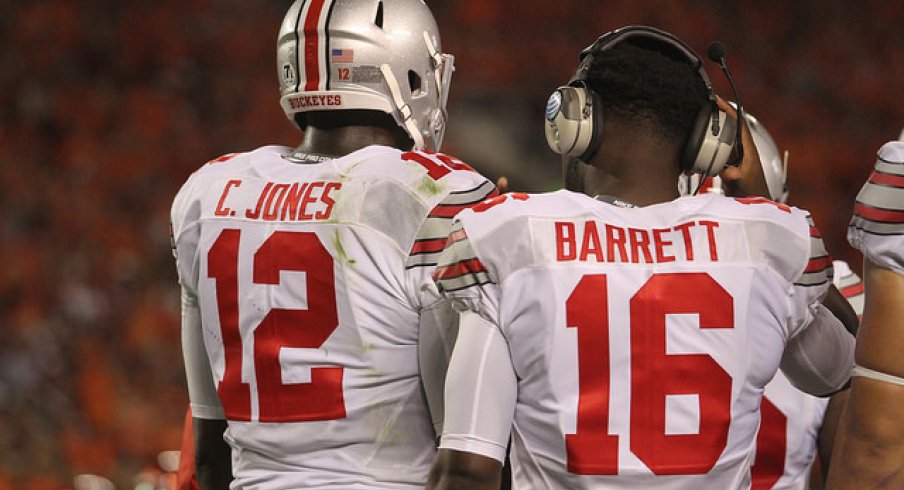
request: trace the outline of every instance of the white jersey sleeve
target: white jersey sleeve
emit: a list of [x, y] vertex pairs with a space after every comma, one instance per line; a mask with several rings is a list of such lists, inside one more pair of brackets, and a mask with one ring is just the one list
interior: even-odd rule
[[[814, 320], [817, 309], [832, 283], [834, 273], [833, 262], [826, 249], [820, 233], [810, 215], [806, 213], [806, 220], [808, 227], [810, 251], [809, 257], [805, 267], [794, 281], [795, 294], [791, 297], [795, 303], [794, 311], [801, 314], [793, 319], [796, 327], [803, 328]], [[796, 335], [795, 331], [792, 336]]]
[[788, 342], [782, 358], [781, 369], [795, 387], [807, 393], [818, 396], [826, 396], [840, 390], [850, 378], [854, 359], [854, 338], [831, 312], [821, 304], [815, 310], [814, 319], [807, 328]]
[[442, 256], [433, 277], [440, 291], [460, 309], [473, 311], [492, 323], [498, 321], [499, 290], [490, 272], [475, 253], [461, 222], [456, 221], [451, 230]]
[[[433, 275], [440, 292], [464, 313], [446, 384], [446, 417], [440, 448], [470, 452], [503, 461], [510, 436], [512, 414], [517, 391], [516, 378], [503, 333], [497, 329], [500, 290], [492, 275], [475, 252], [461, 222], [456, 220], [449, 234], [437, 268]], [[471, 210], [482, 212], [520, 194], [505, 194], [489, 200]], [[476, 386], [477, 390], [460, 390], [464, 386]], [[479, 320], [464, 321], [469, 315], [477, 316]]]
[[833, 261], [826, 251], [822, 237], [808, 213], [806, 219], [809, 228], [810, 242], [810, 255], [806, 267], [794, 283], [795, 293], [791, 298], [797, 305], [793, 310], [803, 313], [795, 320], [800, 329], [793, 332], [784, 352], [781, 368], [796, 387], [812, 395], [823, 396], [839, 389], [849, 380], [849, 371], [853, 364], [853, 338], [835, 316], [825, 308], [821, 302], [833, 280], [834, 272]]
[[[483, 178], [472, 179], [450, 192], [429, 211], [411, 246], [406, 265], [406, 269], [412, 289], [418, 291], [417, 303], [422, 306], [428, 306], [441, 299], [431, 278], [443, 250], [453, 224], [453, 218], [460, 212], [498, 195], [495, 185]], [[421, 158], [433, 158], [432, 154]]]
[[[444, 416], [442, 395], [448, 362], [457, 336], [458, 314], [448, 303], [442, 300], [431, 277], [443, 248], [456, 214], [498, 194], [495, 185], [481, 176], [460, 160], [446, 154], [414, 151], [405, 153], [403, 157], [434, 173], [439, 172], [442, 177], [436, 184], [422, 186], [425, 201], [432, 206], [419, 227], [412, 243], [408, 245], [409, 251], [405, 266], [408, 290], [413, 292], [411, 301], [421, 310], [418, 342], [420, 371], [432, 419], [437, 435], [442, 434], [442, 423]], [[437, 193], [439, 184], [446, 184], [445, 192]]]
[[854, 213], [848, 228], [848, 240], [853, 247], [859, 249], [867, 259], [880, 266], [904, 275], [904, 142], [893, 141], [885, 144], [879, 151], [873, 172], [857, 196], [854, 208]]
[[208, 357], [204, 345], [200, 312], [197, 302], [197, 298], [183, 288], [182, 295], [182, 345], [192, 417], [204, 419], [225, 419], [225, 413], [217, 395]]
[[[506, 342], [497, 326], [471, 311], [463, 313], [455, 350], [449, 366], [447, 379], [446, 416], [440, 448], [475, 453], [504, 462], [517, 398], [517, 380]], [[474, 418], [474, 412], [481, 414], [479, 418]], [[463, 385], [473, 389], [462, 390]]]

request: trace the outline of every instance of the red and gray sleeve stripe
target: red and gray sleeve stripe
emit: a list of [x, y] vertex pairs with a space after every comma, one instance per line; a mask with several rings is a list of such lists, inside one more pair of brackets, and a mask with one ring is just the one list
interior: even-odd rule
[[299, 10], [299, 14], [296, 20], [296, 38], [297, 44], [295, 54], [299, 76], [296, 85], [296, 91], [320, 91], [327, 90], [329, 86], [329, 42], [328, 27], [330, 18], [335, 0], [305, 0]]
[[904, 162], [889, 161], [880, 157], [877, 162], [875, 168], [868, 181], [862, 188], [856, 199], [853, 217], [849, 226], [863, 231], [875, 235], [895, 235], [904, 234]]
[[436, 266], [445, 245], [454, 216], [459, 212], [475, 205], [488, 198], [496, 196], [498, 192], [493, 184], [487, 180], [476, 187], [465, 190], [452, 192], [429, 212], [411, 248], [406, 264], [406, 268], [429, 266]]
[[803, 286], [816, 286], [824, 284], [831, 281], [834, 273], [834, 270], [831, 258], [827, 252], [819, 230], [816, 227], [810, 215], [806, 217], [809, 226], [810, 244], [810, 257], [806, 266], [801, 275], [795, 282], [796, 285]]
[[441, 291], [449, 292], [459, 290], [492, 282], [487, 269], [476, 255], [460, 223], [456, 223], [451, 232], [441, 261], [434, 272], [433, 277]]
[[451, 193], [429, 213], [429, 217], [448, 218], [452, 218], [459, 212], [483, 201], [499, 195], [495, 185], [488, 181], [484, 181], [480, 186], [470, 189], [462, 191], [456, 191]]

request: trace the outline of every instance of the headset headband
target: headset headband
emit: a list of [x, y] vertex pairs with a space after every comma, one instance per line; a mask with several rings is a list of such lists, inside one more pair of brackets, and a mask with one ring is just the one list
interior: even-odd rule
[[[580, 53], [578, 68], [567, 84], [558, 88], [550, 97], [546, 109], [545, 135], [550, 148], [556, 153], [570, 157], [576, 162], [588, 161], [598, 149], [603, 138], [603, 109], [600, 97], [588, 83], [588, 74], [596, 56], [625, 42], [644, 50], [656, 52], [678, 63], [687, 63], [695, 69], [706, 93], [707, 100], [700, 108], [681, 151], [679, 162], [682, 170], [714, 176], [728, 163], [734, 148], [738, 148], [737, 155], [741, 155], [740, 127], [729, 122], [727, 114], [718, 108], [711, 82], [703, 67], [703, 60], [691, 47], [670, 33], [648, 26], [628, 26], [604, 34]], [[735, 134], [733, 138], [723, 129], [728, 129]]]
[[[694, 66], [704, 83], [711, 100], [715, 100], [711, 82], [703, 67], [703, 60], [691, 47], [681, 40], [669, 33], [649, 26], [627, 26], [609, 32], [601, 36], [592, 44], [580, 52], [579, 56], [580, 64], [575, 74], [569, 82], [570, 86], [577, 82], [586, 80], [586, 74], [590, 67], [594, 55], [601, 51], [609, 49], [619, 44], [635, 38], [644, 41], [653, 41], [660, 46], [671, 48], [673, 52], [677, 54]], [[643, 43], [637, 43], [644, 47]]]

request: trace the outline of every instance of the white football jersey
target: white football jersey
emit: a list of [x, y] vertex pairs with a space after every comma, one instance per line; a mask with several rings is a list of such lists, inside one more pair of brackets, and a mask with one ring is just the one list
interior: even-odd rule
[[853, 247], [859, 249], [867, 259], [878, 265], [904, 274], [904, 142], [894, 141], [885, 144], [879, 151], [873, 172], [858, 194], [856, 199], [853, 216], [848, 229], [848, 240]]
[[[761, 424], [757, 435], [756, 454], [751, 472], [752, 476], [752, 490], [806, 490], [809, 486], [810, 468], [816, 456], [819, 431], [822, 425], [829, 399], [824, 397], [815, 397], [795, 388], [782, 372], [778, 371], [772, 381], [767, 384], [761, 404]], [[863, 314], [863, 282], [845, 261], [835, 260], [833, 264], [834, 270], [833, 283], [850, 303], [858, 317]]]
[[[760, 198], [736, 199], [710, 194], [640, 208], [620, 207], [568, 191], [538, 195], [506, 194], [459, 214], [434, 277], [443, 294], [497, 326], [507, 342], [517, 383], [511, 452], [514, 488], [601, 489], [655, 488], [660, 489], [748, 489], [763, 389], [778, 369], [786, 342], [810, 326], [832, 277], [832, 263], [807, 212]], [[497, 456], [500, 441], [485, 441], [482, 434], [456, 433], [447, 426], [440, 447]], [[489, 400], [474, 402], [475, 419], [495, 409]], [[457, 388], [446, 383], [447, 397]]]
[[751, 469], [752, 483], [751, 490], [806, 490], [809, 486], [810, 468], [816, 456], [818, 436], [828, 403], [828, 398], [813, 396], [796, 389], [782, 372], [778, 371], [773, 379], [767, 384], [761, 404], [761, 423], [757, 434], [755, 458]]
[[174, 246], [186, 315], [201, 315], [197, 331], [189, 331], [193, 322], [183, 322], [183, 336], [192, 411], [196, 417], [228, 419], [226, 438], [233, 449], [234, 488], [422, 489], [435, 454], [435, 438], [418, 373], [417, 351], [419, 311], [440, 299], [430, 278], [456, 212], [497, 193], [493, 184], [459, 161], [446, 155], [371, 146], [339, 158], [316, 163], [294, 162], [290, 148], [271, 146], [214, 160], [194, 173], [176, 196], [172, 210]]

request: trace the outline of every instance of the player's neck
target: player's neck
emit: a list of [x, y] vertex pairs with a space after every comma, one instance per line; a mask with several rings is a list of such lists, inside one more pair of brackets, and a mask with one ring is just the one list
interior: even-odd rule
[[676, 153], [673, 147], [661, 145], [647, 138], [639, 138], [635, 137], [606, 142], [595, 157], [585, 176], [584, 190], [589, 196], [606, 195], [641, 206], [670, 201], [678, 197], [678, 170], [677, 157], [670, 159], [663, 156]]
[[404, 148], [397, 139], [395, 133], [384, 128], [373, 126], [347, 126], [327, 128], [321, 128], [310, 126], [306, 128], [303, 142], [297, 147], [297, 151], [304, 153], [333, 156], [342, 156], [371, 145], [380, 145], [400, 148]]
[[677, 176], [671, 184], [667, 184], [661, 179], [646, 179], [616, 174], [606, 173], [592, 166], [587, 173], [587, 180], [585, 184], [585, 193], [593, 197], [598, 196], [607, 196], [639, 206], [645, 206], [673, 200], [679, 196], [677, 188]]

